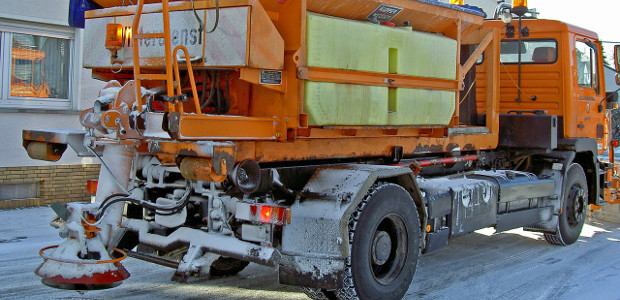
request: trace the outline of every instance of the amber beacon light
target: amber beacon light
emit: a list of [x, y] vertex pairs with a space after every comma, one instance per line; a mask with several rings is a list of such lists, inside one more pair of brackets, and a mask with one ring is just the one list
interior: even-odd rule
[[450, 4], [457, 5], [464, 5], [464, 1], [462, 0], [451, 0], [450, 3]]
[[110, 51], [111, 55], [111, 63], [113, 64], [118, 62], [118, 52], [123, 46], [123, 26], [120, 24], [112, 23], [107, 25], [106, 30], [106, 34], [105, 47]]
[[514, 0], [513, 3], [513, 5], [512, 12], [518, 16], [523, 16], [528, 10], [527, 4], [527, 0]]
[[106, 41], [105, 45], [107, 49], [111, 51], [113, 50], [117, 50], [121, 48], [123, 43], [123, 26], [120, 24], [107, 24], [106, 33]]

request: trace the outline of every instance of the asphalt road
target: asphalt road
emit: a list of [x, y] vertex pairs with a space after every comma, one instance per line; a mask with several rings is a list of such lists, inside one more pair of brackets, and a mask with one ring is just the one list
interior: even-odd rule
[[[540, 235], [517, 230], [496, 234], [489, 228], [470, 235], [452, 240], [447, 248], [422, 256], [414, 281], [404, 299], [620, 299], [620, 224], [590, 220], [577, 243], [568, 247], [560, 247], [547, 244]], [[172, 269], [128, 258], [123, 263], [132, 276], [121, 285], [115, 289], [82, 292], [59, 290], [44, 286], [33, 272], [42, 260], [38, 255], [39, 248], [60, 242], [55, 230], [47, 225], [53, 213], [48, 207], [0, 211], [0, 299], [279, 299], [307, 299], [299, 288], [278, 284], [276, 270], [252, 264], [236, 276], [216, 279], [191, 278], [188, 284], [171, 283]]]

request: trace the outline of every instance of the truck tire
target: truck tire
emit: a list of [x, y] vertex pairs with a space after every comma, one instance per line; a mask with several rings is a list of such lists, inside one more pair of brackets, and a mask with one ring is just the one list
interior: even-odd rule
[[228, 257], [221, 256], [213, 262], [210, 267], [209, 272], [211, 276], [216, 277], [220, 277], [231, 276], [235, 275], [240, 272], [248, 266], [250, 262]]
[[328, 291], [324, 289], [312, 288], [303, 287], [302, 290], [310, 299], [317, 300], [339, 300], [336, 296], [334, 291]]
[[584, 224], [588, 202], [588, 189], [587, 182], [583, 168], [578, 164], [572, 163], [567, 172], [564, 189], [564, 198], [562, 202], [562, 210], [558, 222], [558, 228], [555, 234], [544, 233], [544, 236], [546, 241], [554, 245], [566, 246], [575, 243], [578, 239]]
[[[420, 243], [420, 222], [414, 201], [405, 189], [395, 184], [387, 183], [380, 183], [374, 185], [351, 216], [349, 221], [350, 255], [346, 260], [343, 284], [343, 288], [333, 292], [340, 299], [401, 299], [409, 288], [417, 266], [421, 250]], [[332, 294], [325, 294], [328, 298]]]

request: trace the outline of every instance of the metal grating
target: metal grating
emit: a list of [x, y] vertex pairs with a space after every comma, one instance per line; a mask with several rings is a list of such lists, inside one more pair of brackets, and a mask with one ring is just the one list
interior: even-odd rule
[[20, 183], [12, 184], [10, 183], [0, 184], [0, 200], [15, 200], [26, 199], [39, 198], [40, 193], [39, 190], [39, 182], [30, 182], [28, 183]]

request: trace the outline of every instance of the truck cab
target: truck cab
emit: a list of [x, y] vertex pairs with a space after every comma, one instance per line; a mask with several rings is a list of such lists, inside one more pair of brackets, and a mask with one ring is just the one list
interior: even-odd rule
[[[591, 31], [558, 21], [528, 18], [507, 23], [500, 20], [486, 20], [484, 27], [499, 29], [501, 38], [499, 65], [499, 81], [500, 147], [516, 150], [525, 145], [533, 149], [562, 151], [569, 149], [576, 151], [576, 159], [584, 168], [591, 192], [600, 189], [600, 193], [589, 193], [589, 203], [599, 205], [609, 199], [609, 194], [605, 197], [604, 186], [611, 181], [605, 172], [611, 165], [599, 161], [597, 157], [608, 149], [610, 139], [608, 111], [606, 103], [605, 82], [602, 72], [604, 65], [602, 46], [596, 33]], [[469, 120], [484, 125], [484, 111], [487, 99], [487, 61], [483, 56], [472, 73], [465, 82], [465, 89], [474, 87], [475, 91], [461, 105], [461, 110], [465, 112], [476, 103]]]
[[[559, 125], [558, 139], [596, 138], [598, 152], [602, 153], [607, 149], [608, 131], [606, 126], [605, 111], [599, 111], [598, 107], [605, 95], [605, 80], [600, 74], [603, 69], [602, 48], [596, 33], [560, 21], [529, 19], [522, 21], [521, 40], [521, 62], [519, 67], [519, 35], [516, 21], [506, 24], [498, 20], [487, 21], [485, 26], [497, 28], [501, 28], [500, 73], [500, 113], [504, 114], [532, 112], [558, 116]], [[485, 85], [477, 85], [476, 97], [484, 100]], [[477, 68], [476, 75], [485, 77], [484, 61]], [[517, 82], [520, 75], [521, 85]]]

